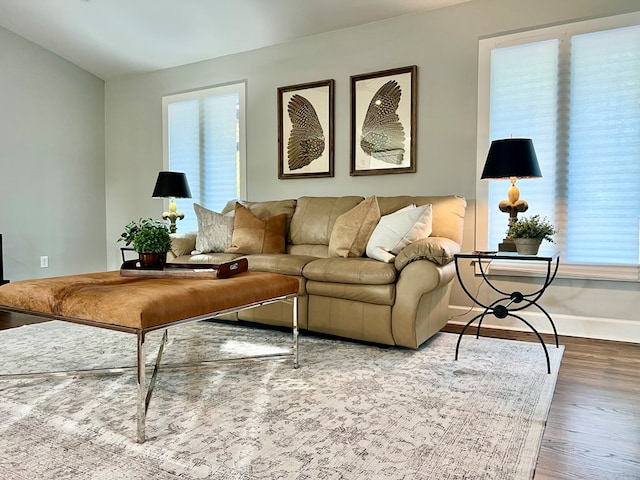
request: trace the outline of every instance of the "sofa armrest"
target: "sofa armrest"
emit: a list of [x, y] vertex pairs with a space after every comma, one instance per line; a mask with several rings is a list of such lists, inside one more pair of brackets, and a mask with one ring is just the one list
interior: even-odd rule
[[171, 253], [176, 257], [186, 255], [190, 255], [193, 250], [195, 250], [197, 232], [174, 233], [170, 234], [171, 242]]
[[419, 240], [409, 245], [399, 252], [395, 260], [395, 267], [399, 273], [405, 266], [414, 261], [419, 260], [428, 260], [438, 265], [445, 265], [453, 261], [455, 254], [460, 252], [460, 245], [451, 239], [443, 237], [427, 237]]

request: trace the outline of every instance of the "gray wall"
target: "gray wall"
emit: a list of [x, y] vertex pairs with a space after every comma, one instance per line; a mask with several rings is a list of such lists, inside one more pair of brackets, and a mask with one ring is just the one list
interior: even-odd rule
[[[104, 160], [104, 82], [56, 55], [0, 27], [0, 202], [0, 231], [4, 238], [5, 279], [16, 280], [80, 272], [104, 270], [106, 266]], [[49, 256], [49, 268], [40, 269], [40, 256]]]

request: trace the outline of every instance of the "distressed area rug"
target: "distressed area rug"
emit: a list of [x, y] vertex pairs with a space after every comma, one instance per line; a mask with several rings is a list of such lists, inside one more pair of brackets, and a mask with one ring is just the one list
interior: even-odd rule
[[[161, 371], [147, 417], [147, 443], [135, 444], [135, 372], [99, 377], [86, 376], [52, 380], [40, 379], [0, 380], [0, 478], [16, 480], [57, 479], [157, 479], [347, 479], [530, 479], [533, 473], [563, 351], [549, 345], [553, 373], [548, 376], [541, 344], [466, 336], [462, 341], [459, 361], [453, 361], [457, 334], [439, 333], [418, 351], [380, 347], [308, 336], [300, 337], [300, 368], [294, 371], [291, 359], [238, 360], [204, 368]], [[133, 365], [135, 361], [135, 336], [57, 321], [0, 331], [0, 373]], [[290, 333], [205, 322], [171, 328], [163, 363], [174, 363], [215, 357], [287, 351], [292, 343]], [[160, 339], [160, 332], [149, 335], [149, 362]]]

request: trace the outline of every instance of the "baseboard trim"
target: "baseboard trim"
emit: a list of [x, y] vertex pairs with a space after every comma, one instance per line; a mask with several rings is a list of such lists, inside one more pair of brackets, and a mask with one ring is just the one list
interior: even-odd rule
[[[550, 314], [556, 326], [558, 335], [636, 343], [640, 343], [640, 321], [578, 316], [559, 314]], [[487, 315], [483, 321], [483, 327], [517, 331], [530, 331], [528, 327], [517, 319], [510, 317], [499, 319], [492, 315]], [[458, 325], [464, 325], [475, 316], [482, 313], [483, 309], [464, 306], [449, 305], [449, 324]], [[517, 313], [530, 323], [541, 333], [554, 333], [547, 319], [541, 312], [531, 311], [522, 311]]]

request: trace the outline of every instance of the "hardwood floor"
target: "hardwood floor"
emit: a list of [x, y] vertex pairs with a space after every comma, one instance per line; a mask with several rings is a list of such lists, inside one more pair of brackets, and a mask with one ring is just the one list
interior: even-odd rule
[[[534, 480], [640, 480], [640, 345], [635, 344], [567, 337], [560, 337], [560, 343], [566, 346], [542, 443]], [[47, 320], [32, 316], [0, 312], [0, 330]], [[528, 341], [538, 341], [534, 334], [497, 330], [483, 329], [482, 335]], [[459, 332], [461, 328], [450, 324], [443, 331]], [[549, 336], [544, 339], [549, 344], [553, 344]]]
[[[560, 337], [560, 344], [566, 346], [543, 438], [534, 480], [640, 480], [640, 345], [636, 344], [567, 337]], [[481, 335], [529, 341], [539, 341], [532, 333], [512, 332], [500, 330], [483, 329]], [[443, 330], [458, 333], [461, 327], [450, 325]], [[548, 345], [553, 343], [552, 336], [546, 336], [545, 341]]]

